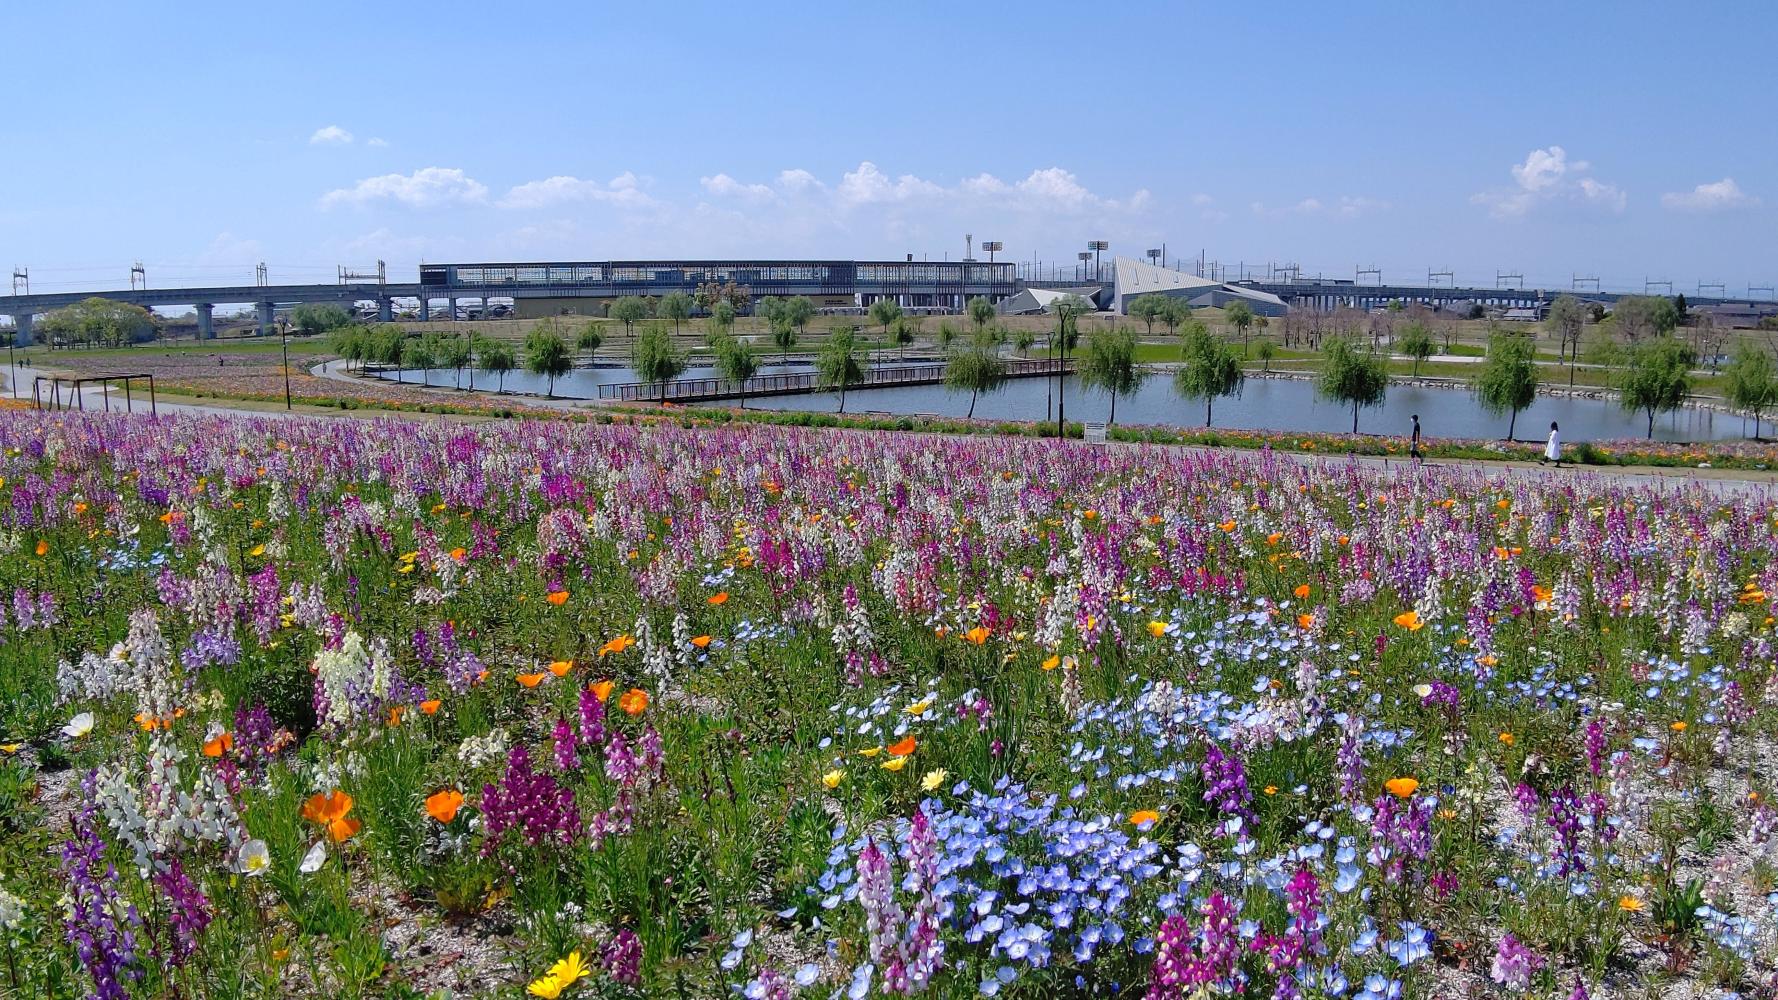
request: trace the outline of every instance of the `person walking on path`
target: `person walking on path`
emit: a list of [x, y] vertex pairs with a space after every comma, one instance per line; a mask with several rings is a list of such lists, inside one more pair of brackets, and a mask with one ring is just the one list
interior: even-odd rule
[[1543, 454], [1538, 461], [1541, 466], [1548, 461], [1554, 461], [1557, 468], [1560, 468], [1561, 454], [1561, 442], [1557, 423], [1552, 420], [1549, 436]]
[[1410, 440], [1409, 456], [1418, 464], [1423, 464], [1424, 460], [1420, 450], [1421, 430], [1418, 414], [1413, 414], [1412, 419], [1413, 423]]

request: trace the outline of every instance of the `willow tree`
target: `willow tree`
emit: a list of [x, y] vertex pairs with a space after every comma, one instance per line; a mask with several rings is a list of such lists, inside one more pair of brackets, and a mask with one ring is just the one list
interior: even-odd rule
[[1214, 398], [1238, 394], [1244, 383], [1244, 375], [1240, 363], [1229, 346], [1211, 335], [1200, 324], [1188, 338], [1184, 346], [1182, 364], [1175, 372], [1174, 387], [1177, 394], [1186, 399], [1203, 399], [1206, 407], [1205, 427], [1211, 426]]
[[1535, 398], [1538, 384], [1534, 362], [1534, 346], [1530, 338], [1515, 333], [1497, 332], [1491, 337], [1485, 362], [1475, 384], [1476, 396], [1484, 409], [1493, 414], [1510, 412], [1507, 440], [1511, 440], [1515, 434], [1517, 413], [1530, 406]]
[[844, 412], [847, 387], [863, 382], [867, 366], [860, 356], [855, 327], [843, 327], [833, 331], [816, 358], [817, 384], [824, 389], [837, 389], [839, 397], [838, 413]]
[[1334, 337], [1326, 342], [1323, 364], [1317, 380], [1317, 392], [1322, 398], [1352, 406], [1353, 417], [1352, 434], [1358, 434], [1359, 409], [1381, 405], [1385, 397], [1388, 376], [1383, 365], [1374, 355], [1360, 350], [1348, 335]]
[[995, 339], [985, 330], [977, 332], [968, 342], [953, 349], [950, 353], [945, 372], [945, 384], [948, 389], [971, 392], [970, 403], [966, 417], [972, 419], [975, 406], [980, 393], [998, 391], [1007, 381], [1006, 364], [1000, 356]]
[[652, 323], [646, 326], [636, 344], [634, 365], [636, 373], [645, 382], [653, 382], [659, 385], [659, 401], [665, 405], [667, 383], [682, 373], [687, 365], [686, 356], [677, 350], [664, 324]]
[[1136, 362], [1136, 340], [1132, 332], [1124, 328], [1096, 329], [1088, 338], [1079, 371], [1080, 382], [1085, 386], [1108, 392], [1111, 398], [1108, 424], [1114, 424], [1116, 403], [1119, 395], [1130, 395], [1137, 391], [1150, 373]]

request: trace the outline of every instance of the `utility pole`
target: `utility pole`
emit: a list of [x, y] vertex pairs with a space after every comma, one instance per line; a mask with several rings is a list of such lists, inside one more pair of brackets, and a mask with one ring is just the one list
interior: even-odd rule
[[133, 264], [130, 270], [130, 280], [131, 290], [146, 290], [146, 277], [144, 264], [138, 259]]
[[288, 318], [280, 318], [279, 322], [281, 338], [281, 350], [283, 362], [283, 377], [287, 412], [292, 409], [290, 377], [288, 358]]

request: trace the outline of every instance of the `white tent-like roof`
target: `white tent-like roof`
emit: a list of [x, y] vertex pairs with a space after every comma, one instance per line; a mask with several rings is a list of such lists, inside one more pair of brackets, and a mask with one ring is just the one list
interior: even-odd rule
[[1136, 297], [1148, 294], [1159, 294], [1186, 299], [1197, 305], [1220, 305], [1231, 299], [1246, 299], [1259, 313], [1281, 315], [1286, 309], [1285, 303], [1276, 296], [1255, 289], [1230, 284], [1124, 257], [1114, 259], [1115, 290], [1111, 308], [1118, 313], [1127, 314], [1130, 301]]

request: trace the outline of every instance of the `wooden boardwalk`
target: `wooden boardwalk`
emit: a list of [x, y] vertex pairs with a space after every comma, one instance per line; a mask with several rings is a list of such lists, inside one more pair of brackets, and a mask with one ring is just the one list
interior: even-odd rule
[[[818, 376], [814, 371], [756, 376], [747, 380], [744, 387], [735, 381], [719, 378], [678, 379], [664, 383], [648, 382], [611, 383], [598, 386], [598, 398], [602, 400], [647, 402], [665, 400], [670, 402], [691, 403], [747, 397], [805, 394], [828, 391], [819, 385]], [[947, 366], [944, 362], [877, 366], [866, 371], [863, 381], [848, 386], [848, 391], [943, 383]], [[1006, 361], [1007, 378], [1051, 377], [1061, 371], [1071, 374], [1077, 369], [1072, 359], [1065, 363], [1055, 359], [1027, 359]]]

